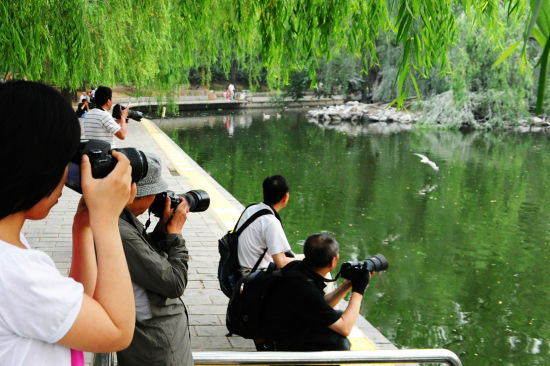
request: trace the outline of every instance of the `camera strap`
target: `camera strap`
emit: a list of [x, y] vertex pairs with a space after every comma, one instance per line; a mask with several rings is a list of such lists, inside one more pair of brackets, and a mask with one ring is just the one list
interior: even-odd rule
[[340, 275], [340, 272], [338, 273], [334, 279], [328, 279], [322, 276], [315, 271], [304, 261], [302, 261], [304, 268], [312, 274], [313, 274], [322, 278], [324, 282], [333, 282], [337, 280]]
[[148, 210], [149, 215], [144, 227], [144, 232], [146, 232], [151, 223], [151, 217], [150, 219], [151, 214], [150, 210]]

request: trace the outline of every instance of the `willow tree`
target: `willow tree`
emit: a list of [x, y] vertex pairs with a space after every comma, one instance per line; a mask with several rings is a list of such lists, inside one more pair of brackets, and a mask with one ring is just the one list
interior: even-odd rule
[[[243, 65], [261, 65], [267, 72], [268, 83], [274, 87], [285, 84], [291, 71], [308, 69], [314, 81], [315, 66], [336, 51], [344, 51], [361, 58], [366, 70], [377, 62], [376, 43], [382, 34], [391, 35], [404, 49], [402, 61], [395, 79], [400, 91], [398, 102], [402, 103], [410, 91], [409, 84], [417, 89], [415, 75], [427, 76], [435, 69], [442, 73], [449, 71], [447, 52], [455, 40], [455, 15], [461, 11], [494, 30], [495, 45], [502, 41], [500, 32], [508, 22], [519, 22], [529, 14], [539, 14], [544, 0], [495, 0], [473, 1], [429, 0], [201, 0], [33, 0], [33, 1], [0, 1], [0, 72], [12, 72], [20, 77], [52, 83], [73, 90], [86, 84], [127, 84], [139, 87], [147, 86], [168, 91], [184, 83], [191, 68], [203, 68], [207, 80], [211, 64], [221, 63], [227, 72], [233, 59]], [[529, 21], [525, 29], [529, 34], [535, 29]], [[500, 16], [504, 8], [508, 19], [502, 20]], [[260, 68], [250, 67], [252, 73]], [[539, 78], [547, 78], [542, 71]]]

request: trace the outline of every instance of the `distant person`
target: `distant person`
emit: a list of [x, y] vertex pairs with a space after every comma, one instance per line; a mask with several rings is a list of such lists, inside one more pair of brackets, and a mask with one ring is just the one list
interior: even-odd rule
[[88, 95], [87, 92], [83, 91], [85, 92], [82, 92], [79, 99], [79, 103], [82, 103], [83, 101], [88, 99]]
[[229, 93], [229, 97], [230, 99], [234, 99], [235, 95], [235, 87], [231, 82], [228, 87]]
[[84, 135], [86, 139], [99, 139], [110, 143], [113, 148], [115, 147], [115, 136], [119, 139], [124, 140], [126, 136], [126, 129], [128, 109], [121, 110], [121, 119], [114, 120], [112, 116], [109, 112], [113, 106], [112, 97], [112, 91], [109, 87], [101, 86], [95, 90], [95, 107], [88, 112], [82, 122], [84, 130]]
[[[0, 365], [18, 366], [22, 365], [69, 366], [84, 362], [83, 352], [113, 352], [127, 347], [132, 338], [135, 319], [135, 309], [130, 278], [118, 228], [117, 218], [136, 188], [131, 183], [131, 168], [128, 160], [120, 151], [112, 153], [118, 162], [112, 172], [103, 179], [93, 179], [88, 156], [81, 157], [81, 179], [83, 193], [73, 221], [73, 242], [72, 263], [69, 277], [61, 274], [50, 257], [40, 250], [33, 249], [22, 232], [26, 220], [43, 220], [60, 198], [68, 172], [68, 163], [78, 151], [80, 135], [79, 123], [71, 105], [53, 88], [34, 82], [18, 81], [0, 84], [0, 124], [3, 128], [0, 137], [0, 160], [4, 179], [0, 180]], [[59, 238], [48, 238], [55, 245]], [[22, 112], [33, 110], [32, 114]]]
[[137, 217], [148, 210], [155, 198], [156, 194], [166, 191], [167, 185], [161, 176], [161, 160], [155, 155], [147, 152], [148, 174], [138, 182], [136, 199], [126, 206], [119, 219], [119, 226], [123, 245], [133, 285], [136, 308], [136, 323], [134, 336], [132, 342], [128, 348], [117, 353], [118, 365], [123, 366], [170, 366], [193, 365], [189, 327], [189, 321], [185, 307], [180, 297], [186, 288], [188, 279], [188, 265], [189, 255], [182, 234], [182, 229], [189, 211], [187, 201], [183, 198], [175, 210], [170, 209], [170, 200], [167, 196], [164, 205], [164, 213], [153, 232], [147, 234], [144, 227]]
[[86, 99], [84, 99], [78, 104], [76, 112], [78, 117], [80, 118], [84, 118], [87, 113], [90, 110], [89, 105], [89, 101]]
[[[287, 264], [283, 269], [283, 276], [274, 283], [265, 300], [263, 322], [266, 333], [266, 340], [263, 346], [257, 345], [258, 350], [291, 351], [327, 351], [350, 350], [350, 343], [347, 338], [358, 318], [363, 294], [369, 282], [370, 275], [367, 271], [354, 273], [352, 280], [346, 280], [335, 290], [325, 295], [324, 290], [326, 281], [325, 276], [336, 267], [339, 259], [339, 245], [332, 235], [324, 233], [309, 235], [304, 244], [305, 259]], [[338, 311], [333, 308], [351, 288], [351, 298], [344, 312]]]
[[285, 207], [288, 203], [290, 195], [289, 190], [289, 184], [286, 178], [280, 175], [275, 175], [266, 178], [263, 182], [263, 202], [249, 206], [244, 211], [236, 226], [237, 230], [244, 222], [254, 214], [263, 209], [267, 209], [274, 213], [261, 216], [251, 223], [240, 235], [238, 239], [238, 257], [240, 265], [241, 275], [248, 275], [258, 261], [262, 258], [257, 268], [258, 270], [266, 269], [272, 261], [278, 268], [282, 268], [288, 263], [297, 259], [292, 252], [282, 226], [281, 219], [278, 212]]

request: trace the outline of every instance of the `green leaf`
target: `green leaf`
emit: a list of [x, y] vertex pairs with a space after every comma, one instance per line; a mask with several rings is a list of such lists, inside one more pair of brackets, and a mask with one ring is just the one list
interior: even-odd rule
[[410, 73], [410, 75], [412, 82], [414, 86], [418, 101], [419, 100], [421, 99], [421, 98], [418, 86], [415, 78], [413, 74], [414, 73]]
[[538, 27], [534, 27], [532, 30], [532, 34], [533, 36], [537, 41], [540, 45], [543, 48], [546, 41], [546, 36], [542, 33]]
[[536, 113], [539, 114], [543, 111], [545, 91], [546, 85], [546, 81], [548, 73], [548, 68], [550, 60], [549, 58], [550, 50], [550, 36], [546, 42], [541, 58], [540, 65], [541, 63], [541, 68], [539, 76], [538, 88], [537, 92]]
[[521, 43], [520, 41], [514, 43], [505, 49], [497, 60], [493, 63], [492, 67], [495, 67], [499, 65], [509, 57]]

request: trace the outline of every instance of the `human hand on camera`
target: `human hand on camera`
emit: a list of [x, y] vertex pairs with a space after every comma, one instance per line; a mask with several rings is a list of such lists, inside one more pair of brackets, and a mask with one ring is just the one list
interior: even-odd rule
[[81, 169], [81, 183], [84, 200], [89, 210], [92, 222], [94, 217], [105, 222], [110, 220], [118, 223], [118, 217], [129, 200], [131, 196], [135, 196], [136, 185], [131, 183], [131, 173], [132, 169], [128, 159], [123, 153], [116, 151], [112, 151], [112, 154], [118, 161], [114, 169], [104, 178], [96, 179], [92, 177], [91, 166], [88, 156], [84, 154], [82, 158]]
[[121, 119], [122, 121], [126, 121], [128, 117], [128, 110], [129, 110], [128, 108], [122, 109], [122, 106], [121, 108]]
[[170, 197], [166, 197], [165, 207], [164, 209], [161, 227], [165, 233], [170, 234], [181, 234], [183, 226], [186, 221], [187, 214], [189, 211], [189, 206], [187, 202], [184, 198], [180, 196], [180, 202], [177, 207], [173, 211], [171, 208], [171, 201]]
[[353, 271], [350, 277], [352, 288], [352, 292], [356, 292], [362, 295], [368, 285], [370, 278], [370, 273], [367, 271]]

